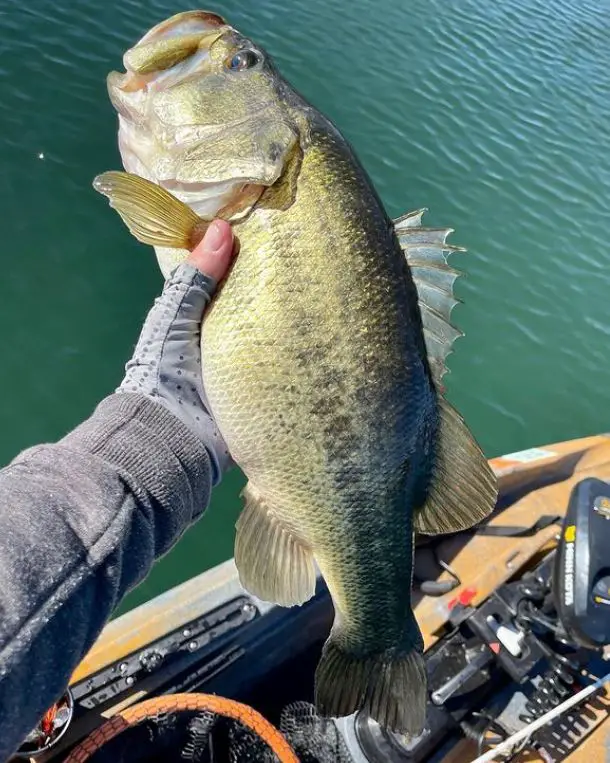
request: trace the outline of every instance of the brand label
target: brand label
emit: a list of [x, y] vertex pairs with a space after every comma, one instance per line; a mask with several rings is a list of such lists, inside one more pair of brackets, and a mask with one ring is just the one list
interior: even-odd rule
[[576, 529], [575, 525], [569, 525], [564, 532], [564, 538], [566, 542], [564, 564], [564, 602], [566, 606], [572, 606], [574, 599], [574, 568], [575, 550], [574, 543], [576, 535]]
[[522, 463], [527, 463], [552, 457], [556, 455], [553, 451], [546, 450], [538, 448], [531, 448], [529, 449], [504, 455], [502, 458], [504, 460]]

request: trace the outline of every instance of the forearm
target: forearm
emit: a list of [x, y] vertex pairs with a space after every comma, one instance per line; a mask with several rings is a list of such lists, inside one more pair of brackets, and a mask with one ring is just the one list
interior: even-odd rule
[[155, 559], [167, 551], [208, 504], [212, 480], [211, 461], [203, 444], [164, 407], [139, 394], [119, 394], [105, 399], [91, 418], [57, 444], [39, 446], [24, 452], [0, 474], [0, 762], [6, 759], [48, 707], [63, 691], [75, 666], [86, 653], [123, 595], [146, 575]]

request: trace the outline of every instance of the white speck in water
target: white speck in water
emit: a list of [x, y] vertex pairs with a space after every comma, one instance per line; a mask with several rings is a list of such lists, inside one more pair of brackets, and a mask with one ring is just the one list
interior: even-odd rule
[[41, 152], [38, 154], [38, 158], [41, 160], [44, 160], [45, 157], [43, 152]]

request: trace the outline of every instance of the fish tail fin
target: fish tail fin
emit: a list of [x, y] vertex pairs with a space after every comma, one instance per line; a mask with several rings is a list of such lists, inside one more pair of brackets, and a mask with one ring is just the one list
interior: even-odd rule
[[130, 173], [111, 171], [97, 176], [93, 182], [94, 188], [109, 199], [110, 206], [117, 211], [135, 238], [144, 243], [156, 246], [184, 249], [193, 249], [203, 235], [205, 224], [188, 206], [159, 185]]
[[315, 700], [318, 713], [328, 717], [343, 717], [362, 709], [383, 727], [390, 730], [415, 736], [422, 732], [425, 724], [427, 688], [426, 670], [422, 654], [415, 645], [404, 651], [392, 649], [380, 653], [363, 656], [356, 656], [343, 649], [332, 634], [324, 646], [316, 674]]
[[493, 511], [496, 503], [498, 491], [496, 478], [483, 453], [458, 412], [439, 395], [440, 424], [436, 444], [435, 461], [425, 503], [414, 515], [414, 528], [417, 533], [429, 534], [459, 532], [481, 522]]

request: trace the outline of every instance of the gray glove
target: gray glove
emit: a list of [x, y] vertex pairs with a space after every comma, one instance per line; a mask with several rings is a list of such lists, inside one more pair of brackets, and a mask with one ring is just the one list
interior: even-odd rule
[[200, 346], [201, 324], [204, 312], [216, 288], [216, 280], [203, 274], [190, 264], [181, 264], [166, 282], [161, 296], [157, 298], [147, 317], [132, 358], [126, 365], [126, 375], [116, 393], [135, 392], [146, 395], [168, 409], [200, 439], [209, 451], [214, 470], [213, 485], [218, 484], [222, 473], [233, 465], [228, 450], [212, 417], [203, 385]]

